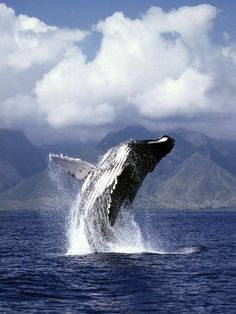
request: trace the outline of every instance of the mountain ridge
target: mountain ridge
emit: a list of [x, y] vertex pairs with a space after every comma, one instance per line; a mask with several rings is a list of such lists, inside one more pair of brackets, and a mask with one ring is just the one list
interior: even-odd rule
[[0, 191], [11, 187], [19, 182], [23, 179], [35, 174], [36, 173], [43, 170], [47, 166], [44, 158], [39, 151], [38, 148], [31, 143], [23, 132], [19, 130], [12, 130], [0, 129]]
[[[233, 162], [236, 155], [236, 142], [228, 141], [216, 140], [203, 134], [184, 129], [178, 129], [170, 132], [160, 132], [158, 133], [166, 133], [175, 138], [176, 144], [171, 153], [163, 159], [153, 172], [148, 175], [141, 188], [134, 203], [134, 207], [152, 209], [150, 208], [179, 209], [213, 208], [230, 207], [236, 207], [236, 169]], [[7, 190], [0, 193], [0, 206], [6, 204], [21, 208], [26, 207], [56, 207], [61, 205], [65, 206], [69, 202], [60, 201], [63, 197], [63, 188], [68, 199], [72, 202], [79, 190], [79, 186], [65, 178], [64, 174], [56, 172], [60, 179], [51, 183], [49, 174], [44, 165], [43, 171], [38, 171], [31, 176], [19, 177]], [[121, 142], [132, 139], [156, 138], [160, 136], [155, 132], [137, 126], [135, 127], [128, 127], [117, 132], [113, 132], [108, 134], [98, 143], [92, 147], [86, 144], [84, 149], [68, 146], [63, 146], [75, 152], [80, 151], [82, 156], [78, 156], [96, 162], [99, 156], [103, 155], [107, 149]], [[10, 168], [3, 168], [8, 169], [5, 173], [11, 173]], [[58, 150], [60, 144], [53, 147]], [[12, 176], [12, 183], [14, 178], [14, 170]], [[1, 181], [1, 171], [0, 173], [0, 183]], [[52, 144], [49, 149], [53, 148]]]

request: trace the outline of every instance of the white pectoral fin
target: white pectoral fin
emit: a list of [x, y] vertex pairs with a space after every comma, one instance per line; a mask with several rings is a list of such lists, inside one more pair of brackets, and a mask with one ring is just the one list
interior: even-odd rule
[[91, 164], [78, 158], [73, 158], [66, 156], [58, 155], [49, 153], [49, 161], [52, 162], [61, 169], [76, 179], [82, 179], [86, 178], [89, 173], [94, 169], [94, 165]]

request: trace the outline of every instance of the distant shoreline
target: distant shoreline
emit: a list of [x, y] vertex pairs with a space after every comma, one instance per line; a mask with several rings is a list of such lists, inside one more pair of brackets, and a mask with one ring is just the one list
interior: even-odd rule
[[[160, 208], [153, 208], [149, 209], [137, 208], [131, 209], [130, 211], [138, 212], [142, 211], [151, 212], [170, 213], [187, 212], [185, 213], [205, 212], [207, 213], [212, 212], [232, 212], [236, 211], [236, 208], [229, 207], [213, 208], [209, 208], [201, 208], [181, 209], [175, 208], [177, 209], [171, 208], [166, 209]], [[59, 208], [15, 208], [11, 207], [7, 208], [0, 207], [0, 212], [3, 211], [63, 211], [61, 212], [66, 211], [65, 212], [70, 210], [70, 208], [63, 208], [65, 209]]]

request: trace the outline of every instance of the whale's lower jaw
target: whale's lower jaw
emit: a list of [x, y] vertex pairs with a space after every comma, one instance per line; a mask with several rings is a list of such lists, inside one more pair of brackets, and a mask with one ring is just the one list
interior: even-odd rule
[[83, 185], [81, 198], [82, 202], [83, 213], [89, 240], [91, 245], [97, 251], [102, 244], [104, 246], [105, 240], [112, 240], [113, 233], [112, 228], [115, 223], [119, 213], [122, 207], [130, 206], [135, 198], [136, 194], [147, 174], [153, 170], [158, 162], [167, 154], [170, 152], [174, 145], [174, 140], [166, 136], [158, 140], [142, 141], [131, 141], [113, 148], [108, 151], [104, 156], [101, 161], [90, 174]]

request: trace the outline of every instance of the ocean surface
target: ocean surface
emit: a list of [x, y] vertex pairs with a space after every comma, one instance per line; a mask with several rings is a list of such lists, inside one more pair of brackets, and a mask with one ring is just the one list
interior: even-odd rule
[[81, 255], [67, 255], [68, 246], [67, 231], [67, 213], [63, 211], [0, 211], [0, 313], [61, 313], [65, 314], [74, 313], [172, 313], [236, 313], [236, 211], [175, 211], [171, 212], [159, 211], [135, 211], [135, 219], [139, 226], [144, 240], [150, 252], [140, 253], [136, 252], [116, 253], [112, 252]]

